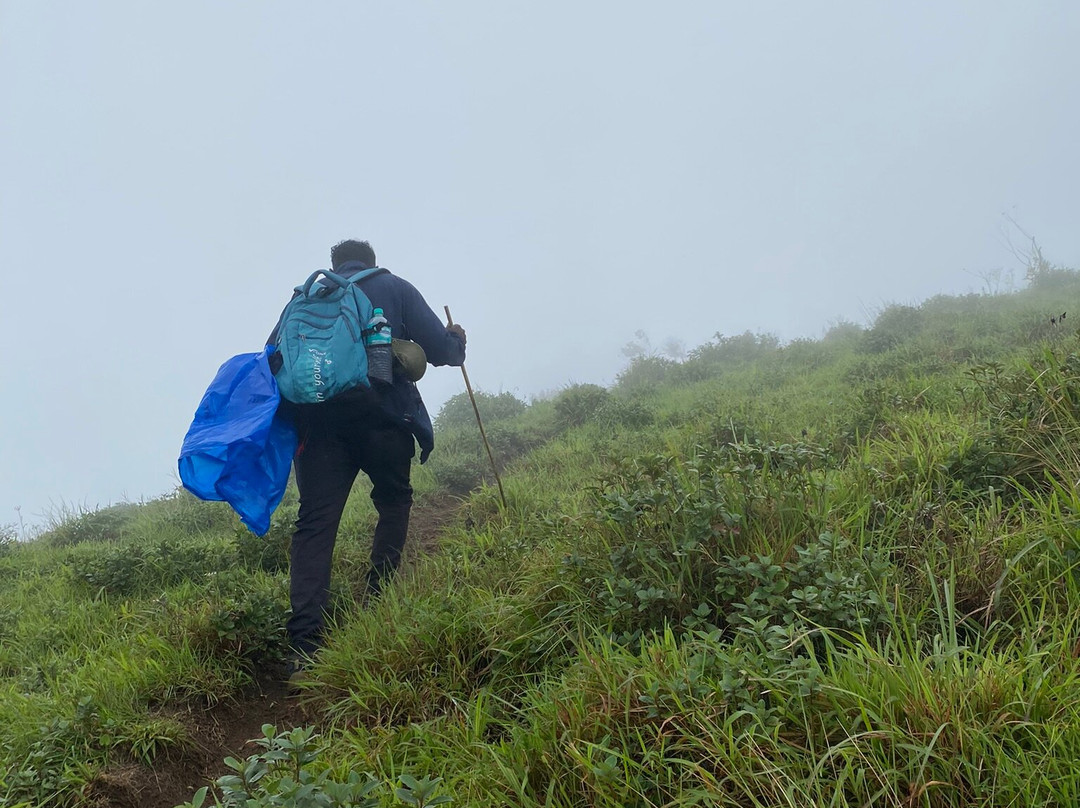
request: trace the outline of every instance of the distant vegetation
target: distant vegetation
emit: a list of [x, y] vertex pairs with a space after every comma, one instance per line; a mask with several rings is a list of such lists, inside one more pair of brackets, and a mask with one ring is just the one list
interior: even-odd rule
[[[1080, 804], [1080, 490], [1080, 273], [1047, 264], [1039, 254], [1019, 292], [936, 297], [917, 305], [886, 305], [868, 328], [839, 321], [819, 339], [782, 343], [769, 334], [721, 335], [689, 351], [638, 349], [610, 388], [578, 383], [530, 404], [506, 392], [477, 396], [510, 504], [502, 510], [467, 396], [451, 398], [436, 418], [438, 448], [415, 476], [419, 515], [461, 501], [432, 554], [417, 556], [381, 600], [364, 611], [356, 605], [374, 514], [363, 490], [349, 502], [335, 562], [335, 629], [306, 694], [312, 729], [266, 728], [257, 754], [221, 762], [222, 781], [194, 800], [227, 805], [436, 805], [449, 797], [458, 806], [935, 806]], [[200, 744], [199, 711], [233, 698], [283, 654], [289, 535], [297, 504], [291, 489], [265, 540], [250, 535], [224, 505], [198, 502], [182, 490], [154, 502], [77, 515], [27, 544], [0, 529], [0, 803], [12, 806], [101, 805], [117, 771], [154, 771], [190, 757]]]

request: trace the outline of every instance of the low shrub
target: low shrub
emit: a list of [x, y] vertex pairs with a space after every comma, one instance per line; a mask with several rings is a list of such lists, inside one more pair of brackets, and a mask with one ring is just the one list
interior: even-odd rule
[[617, 375], [615, 386], [617, 390], [628, 392], [637, 392], [657, 389], [670, 381], [680, 364], [669, 358], [654, 356], [640, 356], [632, 359], [628, 366]]
[[732, 367], [752, 362], [758, 362], [776, 356], [780, 346], [780, 341], [774, 334], [758, 334], [747, 331], [739, 335], [727, 336], [717, 333], [713, 341], [704, 344], [690, 351], [684, 366], [694, 366], [699, 365], [714, 368], [725, 366]]
[[[497, 462], [501, 467], [546, 442], [551, 436], [542, 426], [532, 421], [510, 420], [495, 423], [489, 426], [485, 425], [485, 431]], [[481, 440], [477, 429], [476, 438], [478, 447]]]
[[[263, 736], [252, 740], [262, 750], [241, 761], [230, 756], [223, 762], [233, 772], [217, 779], [215, 783], [221, 795], [220, 801], [215, 798], [215, 805], [225, 808], [376, 808], [386, 803], [377, 793], [385, 787], [370, 774], [363, 776], [353, 770], [344, 778], [335, 776], [332, 770], [318, 762], [326, 748], [312, 727], [298, 727], [279, 734], [273, 725], [265, 724], [262, 728]], [[418, 779], [407, 774], [399, 774], [400, 786], [392, 790], [396, 803], [421, 808], [434, 808], [452, 801], [450, 797], [438, 793], [442, 778]], [[205, 787], [197, 791], [193, 799], [177, 808], [203, 808], [211, 789]]]
[[215, 540], [195, 540], [183, 541], [164, 539], [155, 543], [145, 544], [127, 544], [105, 548], [86, 548], [72, 556], [69, 563], [70, 574], [77, 580], [88, 585], [100, 594], [128, 596], [137, 592], [166, 587], [190, 580], [198, 580], [206, 575], [230, 567], [236, 560], [235, 550], [223, 542]]
[[923, 327], [924, 319], [922, 312], [916, 307], [905, 305], [889, 305], [878, 315], [872, 327], [864, 333], [862, 341], [863, 350], [869, 353], [883, 353], [917, 337]]
[[440, 487], [444, 488], [447, 492], [457, 496], [463, 496], [478, 487], [483, 481], [486, 468], [486, 458], [482, 459], [479, 452], [458, 452], [444, 453], [432, 459], [432, 471]]
[[[602, 609], [603, 618], [612, 634], [628, 640], [668, 626], [679, 631], [744, 622], [785, 626], [812, 623], [853, 630], [876, 621], [877, 579], [882, 570], [881, 559], [853, 552], [848, 541], [827, 532], [812, 533], [819, 520], [820, 473], [830, 462], [826, 451], [809, 445], [732, 443], [713, 451], [702, 450], [688, 461], [658, 455], [637, 459], [597, 492], [596, 544], [568, 557], [567, 564]], [[753, 552], [753, 545], [764, 542], [772, 546], [771, 554]]]
[[[485, 425], [514, 418], [527, 410], [528, 405], [509, 392], [493, 394], [475, 390], [474, 395], [477, 408]], [[476, 418], [472, 403], [467, 392], [454, 395], [443, 405], [433, 422], [436, 429], [440, 431], [457, 427], [469, 427], [475, 424]]]
[[271, 517], [271, 525], [266, 535], [259, 536], [243, 526], [235, 528], [234, 539], [239, 560], [247, 570], [261, 570], [269, 573], [284, 572], [289, 568], [291, 539], [295, 520], [295, 511], [283, 509], [279, 507]]
[[147, 504], [147, 516], [152, 516], [156, 525], [169, 527], [181, 534], [194, 535], [205, 533], [214, 533], [225, 535], [231, 532], [238, 523], [238, 517], [227, 503], [218, 501], [202, 501], [183, 488], [178, 488], [173, 492]]
[[594, 414], [593, 419], [601, 426], [612, 431], [620, 428], [634, 430], [642, 429], [652, 424], [655, 419], [655, 412], [645, 404], [639, 401], [611, 396], [602, 403]]
[[554, 405], [559, 423], [564, 429], [583, 425], [587, 422], [594, 419], [601, 407], [607, 403], [611, 394], [607, 389], [595, 384], [578, 384], [567, 387], [554, 398]]
[[3, 749], [4, 757], [11, 760], [13, 755], [18, 759], [8, 776], [0, 776], [0, 804], [17, 806], [24, 799], [26, 805], [40, 806], [66, 804], [60, 801], [62, 795], [69, 795], [84, 784], [88, 761], [101, 758], [114, 744], [115, 721], [101, 718], [99, 707], [90, 696], [82, 696], [61, 716], [55, 717], [42, 724], [31, 736], [21, 739], [24, 745], [21, 755], [12, 748]]
[[73, 514], [62, 515], [53, 521], [57, 523], [38, 538], [41, 542], [52, 547], [67, 547], [86, 542], [104, 542], [118, 540], [124, 535], [132, 519], [138, 514], [138, 506], [133, 504], [122, 504], [95, 510], [81, 510]]
[[247, 576], [223, 574], [217, 577], [211, 590], [197, 608], [184, 614], [184, 633], [189, 637], [193, 647], [219, 658], [242, 657], [250, 662], [283, 659], [287, 648], [285, 624], [289, 613], [287, 583], [285, 579], [255, 579]]

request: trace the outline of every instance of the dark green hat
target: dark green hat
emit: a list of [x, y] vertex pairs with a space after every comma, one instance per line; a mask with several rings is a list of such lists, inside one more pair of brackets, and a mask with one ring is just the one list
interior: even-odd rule
[[392, 344], [392, 352], [394, 359], [394, 371], [404, 375], [411, 381], [415, 382], [421, 379], [426, 371], [427, 363], [426, 355], [422, 347], [417, 343], [407, 340], [393, 339]]

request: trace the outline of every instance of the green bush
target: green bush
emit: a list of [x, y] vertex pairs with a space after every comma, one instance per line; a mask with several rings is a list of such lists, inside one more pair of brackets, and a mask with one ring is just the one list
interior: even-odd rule
[[[319, 765], [319, 758], [326, 749], [312, 727], [298, 727], [279, 734], [273, 725], [267, 724], [262, 727], [263, 736], [253, 740], [262, 750], [242, 761], [232, 757], [225, 758], [225, 764], [233, 773], [218, 778], [215, 783], [221, 794], [221, 800], [215, 799], [215, 805], [225, 808], [377, 808], [385, 803], [377, 796], [370, 796], [381, 789], [383, 785], [369, 774], [362, 778], [355, 770], [344, 778], [335, 777], [329, 768]], [[393, 791], [397, 803], [420, 808], [434, 808], [452, 801], [449, 796], [437, 794], [441, 778], [418, 779], [402, 773], [399, 777], [401, 785]], [[210, 790], [204, 787], [197, 792], [193, 800], [176, 808], [203, 808]]]
[[265, 536], [259, 536], [243, 526], [235, 528], [234, 537], [239, 559], [242, 565], [249, 570], [260, 570], [270, 573], [283, 572], [288, 569], [290, 560], [290, 549], [295, 517], [295, 511], [283, 509], [279, 507], [271, 517], [271, 525]]
[[206, 597], [195, 610], [186, 613], [184, 631], [194, 647], [219, 658], [243, 657], [250, 662], [283, 659], [287, 648], [285, 626], [289, 611], [286, 579], [254, 579], [241, 575], [222, 574], [218, 576]]
[[750, 362], [757, 362], [775, 355], [780, 347], [780, 340], [773, 334], [757, 334], [747, 331], [739, 335], [727, 336], [717, 333], [714, 340], [690, 351], [686, 365], [723, 366], [733, 366]]
[[655, 419], [655, 413], [651, 408], [639, 401], [611, 396], [594, 412], [594, 418], [597, 423], [606, 428], [613, 431], [620, 428], [635, 430], [642, 429], [652, 424]]
[[70, 572], [75, 578], [102, 594], [129, 595], [142, 591], [164, 588], [185, 581], [196, 580], [230, 566], [236, 561], [235, 550], [219, 540], [209, 539], [184, 541], [172, 539], [163, 539], [149, 544], [127, 544], [105, 548], [87, 547], [73, 554], [69, 563]]
[[133, 518], [137, 515], [139, 506], [126, 503], [96, 510], [83, 510], [72, 514], [59, 517], [56, 524], [39, 537], [40, 542], [52, 547], [66, 547], [86, 542], [101, 542], [114, 541], [122, 537], [128, 529]]
[[[494, 394], [474, 391], [476, 405], [484, 425], [513, 418], [526, 411], [528, 405], [509, 392]], [[467, 392], [456, 394], [447, 400], [434, 420], [434, 427], [439, 431], [457, 427], [470, 427], [476, 425], [476, 416], [469, 396]]]
[[[229, 756], [224, 763], [233, 773], [219, 778], [216, 783], [222, 798], [214, 804], [228, 808], [376, 808], [380, 801], [367, 796], [381, 784], [369, 776], [365, 779], [354, 773], [343, 781], [332, 779], [329, 769], [316, 770], [314, 765], [324, 748], [314, 742], [317, 737], [311, 727], [299, 727], [278, 735], [275, 726], [263, 725], [263, 737], [253, 740], [263, 750], [241, 761]], [[204, 805], [209, 788], [198, 790], [192, 801], [177, 808], [200, 808]]]
[[71, 566], [72, 574], [95, 590], [102, 593], [124, 595], [134, 592], [140, 584], [141, 574], [145, 559], [145, 552], [141, 547], [131, 546], [74, 557]]
[[218, 501], [202, 501], [182, 487], [150, 503], [146, 507], [147, 518], [152, 518], [155, 524], [172, 528], [175, 532], [190, 535], [205, 533], [229, 534], [239, 522], [238, 517], [227, 503]]
[[915, 338], [922, 330], [924, 319], [922, 312], [917, 308], [905, 305], [890, 305], [879, 314], [871, 328], [863, 334], [863, 349], [869, 353], [883, 353]]
[[[484, 482], [494, 482], [491, 462], [475, 421], [469, 425], [446, 430], [437, 437], [437, 449], [428, 465], [438, 484], [452, 494], [462, 496], [476, 489]], [[553, 430], [544, 420], [528, 417], [519, 417], [496, 421], [490, 424], [485, 423], [485, 432], [496, 466], [501, 470], [513, 461], [550, 440]]]
[[855, 345], [861, 338], [864, 331], [861, 325], [841, 319], [830, 324], [821, 341], [824, 345], [839, 345], [848, 346]]
[[678, 363], [671, 359], [657, 356], [639, 356], [632, 359], [628, 366], [617, 375], [615, 387], [620, 390], [632, 392], [657, 389], [670, 381], [679, 367]]
[[[86, 760], [98, 758], [114, 745], [115, 722], [101, 717], [98, 704], [89, 696], [80, 696], [62, 716], [53, 717], [43, 724], [28, 738], [24, 738], [25, 750], [6, 777], [0, 774], [0, 803], [7, 805], [19, 804], [20, 800], [26, 800], [27, 805], [42, 806], [63, 804], [58, 797], [69, 792], [80, 783], [80, 767]], [[9, 761], [14, 750], [6, 747], [3, 754]]]
[[466, 495], [480, 485], [484, 479], [487, 463], [486, 458], [481, 458], [479, 451], [473, 452], [458, 451], [453, 453], [442, 453], [432, 460], [431, 469], [439, 485], [449, 493], [458, 496]]
[[[551, 437], [547, 429], [531, 420], [514, 419], [495, 423], [484, 428], [497, 463], [502, 467], [548, 441]], [[478, 432], [476, 438], [477, 444], [481, 443]]]
[[563, 428], [580, 426], [594, 419], [600, 409], [609, 399], [611, 394], [606, 388], [593, 384], [577, 384], [568, 387], [561, 391], [554, 399], [554, 405], [558, 421]]
[[[851, 610], [865, 609], [869, 623], [876, 622], [877, 561], [851, 552], [849, 543], [828, 533], [813, 534], [820, 470], [829, 463], [827, 452], [809, 445], [731, 443], [714, 452], [702, 450], [689, 461], [657, 456], [638, 459], [598, 493], [598, 554], [587, 558], [588, 550], [571, 556], [567, 562], [602, 609], [604, 621], [613, 635], [631, 639], [666, 626], [683, 630], [725, 624], [726, 615], [743, 615], [748, 620], [791, 626], [799, 614], [802, 620], [850, 630], [863, 627], [863, 617]], [[787, 560], [774, 564], [769, 556], [750, 552], [756, 537], [765, 535]], [[758, 610], [763, 601], [769, 613]]]
[[1033, 242], [1025, 274], [1025, 278], [1031, 289], [1041, 293], [1063, 294], [1069, 292], [1075, 294], [1080, 292], [1080, 272], [1064, 267], [1054, 265], [1043, 256], [1041, 248]]

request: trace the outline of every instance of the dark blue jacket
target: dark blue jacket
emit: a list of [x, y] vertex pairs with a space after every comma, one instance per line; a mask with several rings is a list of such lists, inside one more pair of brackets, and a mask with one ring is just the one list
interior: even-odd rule
[[[362, 281], [358, 285], [375, 307], [382, 308], [394, 338], [412, 340], [424, 349], [429, 364], [436, 366], [461, 366], [465, 359], [465, 346], [460, 337], [450, 332], [416, 289], [408, 282], [385, 270]], [[305, 407], [360, 406], [372, 408], [373, 416], [407, 429], [414, 435], [421, 449], [420, 462], [424, 462], [434, 447], [434, 440], [432, 423], [416, 385], [403, 376], [395, 374], [392, 387], [360, 388], [348, 391], [323, 404], [291, 405], [293, 416], [302, 419]], [[367, 267], [360, 260], [341, 264], [336, 273], [348, 278]], [[276, 343], [277, 331], [276, 326], [267, 343]]]

